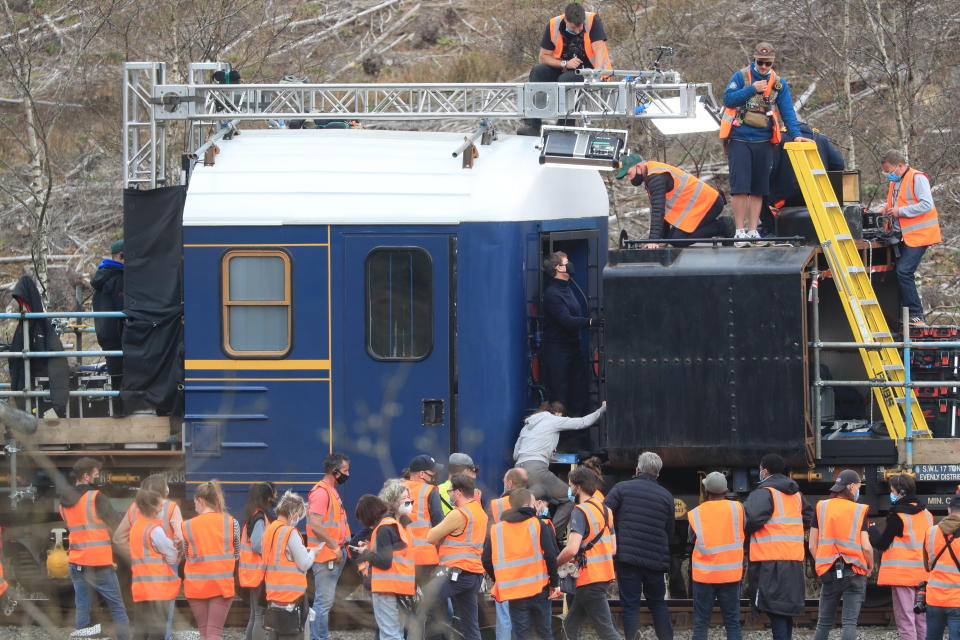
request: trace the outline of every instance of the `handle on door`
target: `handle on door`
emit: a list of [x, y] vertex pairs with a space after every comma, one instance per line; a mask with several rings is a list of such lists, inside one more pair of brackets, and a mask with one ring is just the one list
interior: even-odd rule
[[443, 426], [445, 421], [444, 410], [444, 399], [422, 399], [422, 426]]

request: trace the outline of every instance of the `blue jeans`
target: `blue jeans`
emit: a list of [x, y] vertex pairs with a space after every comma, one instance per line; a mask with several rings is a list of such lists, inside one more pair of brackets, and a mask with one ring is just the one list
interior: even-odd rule
[[740, 583], [736, 582], [712, 584], [694, 581], [692, 585], [693, 605], [693, 640], [706, 640], [712, 611], [715, 602], [719, 605], [726, 633], [727, 640], [741, 640], [740, 609]]
[[404, 621], [396, 595], [391, 593], [372, 593], [372, 607], [379, 635], [379, 640], [404, 640]]
[[927, 626], [926, 635], [926, 640], [942, 640], [945, 627], [949, 632], [949, 640], [960, 640], [960, 608], [952, 607], [946, 607], [927, 605], [926, 622]]
[[767, 612], [771, 625], [771, 634], [773, 640], [791, 640], [794, 622], [792, 617], [775, 614]]
[[908, 307], [910, 317], [923, 317], [923, 306], [916, 285], [915, 274], [920, 262], [928, 247], [910, 247], [901, 242], [899, 246], [900, 256], [896, 261], [895, 270], [897, 278], [902, 306]]
[[632, 564], [616, 562], [616, 571], [621, 602], [624, 633], [626, 640], [634, 640], [639, 629], [639, 611], [641, 595], [646, 598], [646, 606], [650, 610], [658, 640], [673, 640], [672, 624], [668, 608], [665, 601], [666, 588], [663, 571], [647, 570]]
[[112, 565], [94, 567], [77, 565], [72, 563], [68, 565], [70, 576], [75, 591], [76, 627], [80, 629], [91, 626], [91, 609], [94, 591], [100, 594], [106, 602], [113, 621], [117, 640], [130, 640], [131, 636], [129, 622], [116, 573]]
[[867, 580], [866, 576], [856, 574], [848, 567], [844, 568], [842, 578], [836, 579], [834, 570], [832, 566], [828, 571], [821, 576], [821, 591], [819, 603], [818, 620], [813, 640], [827, 640], [829, 632], [834, 626], [837, 607], [842, 603], [842, 610], [841, 614], [842, 628], [841, 640], [857, 640], [857, 624], [860, 611], [865, 595]]
[[551, 606], [547, 589], [537, 595], [510, 601], [510, 617], [516, 637], [523, 640], [528, 640], [532, 638], [540, 638], [540, 640], [553, 640], [551, 620]]
[[338, 560], [315, 563], [312, 568], [315, 584], [315, 595], [314, 602], [312, 607], [316, 614], [315, 618], [310, 624], [311, 640], [329, 640], [329, 613], [335, 601], [336, 587], [346, 561], [346, 554], [341, 550], [340, 556]]
[[510, 615], [509, 601], [495, 602], [496, 622], [496, 640], [511, 640], [512, 635], [512, 623]]

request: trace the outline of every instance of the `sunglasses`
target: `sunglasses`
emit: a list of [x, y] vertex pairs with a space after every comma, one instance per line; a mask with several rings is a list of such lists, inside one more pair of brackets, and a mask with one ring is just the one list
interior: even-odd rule
[[772, 67], [774, 63], [774, 61], [766, 60], [755, 60], [755, 64], [757, 67], [766, 66]]

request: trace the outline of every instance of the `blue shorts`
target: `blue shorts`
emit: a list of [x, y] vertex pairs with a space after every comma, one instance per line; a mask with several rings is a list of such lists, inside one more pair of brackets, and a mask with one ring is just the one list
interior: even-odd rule
[[756, 142], [747, 142], [735, 139], [731, 139], [728, 146], [728, 160], [730, 187], [730, 193], [734, 195], [745, 194], [761, 196], [769, 196], [770, 188], [770, 180], [774, 159], [774, 152], [777, 147], [768, 141]]

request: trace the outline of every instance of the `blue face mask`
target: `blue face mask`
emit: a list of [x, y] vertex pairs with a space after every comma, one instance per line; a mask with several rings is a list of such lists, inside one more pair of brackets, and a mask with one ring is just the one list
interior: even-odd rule
[[545, 506], [541, 510], [538, 514], [541, 517], [548, 517], [549, 515], [549, 508]]
[[573, 492], [572, 488], [568, 488], [567, 495], [569, 500], [573, 502], [575, 502], [576, 501], [574, 492]]
[[894, 503], [899, 499], [899, 495], [891, 490], [890, 495], [890, 503]]
[[891, 172], [886, 174], [887, 179], [891, 182], [899, 182], [901, 178], [900, 176], [899, 176], [895, 173]]
[[853, 493], [852, 497], [854, 502], [857, 502], [859, 498], [860, 494], [859, 490], [854, 493]]
[[581, 35], [579, 34], [583, 32], [578, 33], [571, 31], [566, 25], [564, 29], [567, 34], [574, 36]]

